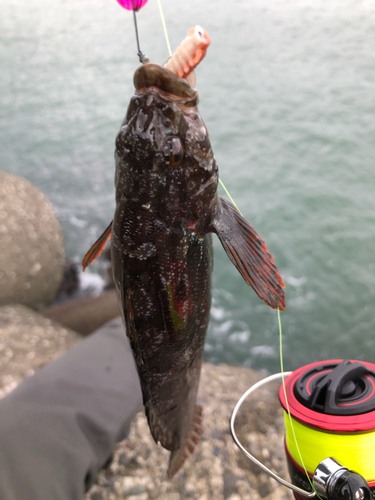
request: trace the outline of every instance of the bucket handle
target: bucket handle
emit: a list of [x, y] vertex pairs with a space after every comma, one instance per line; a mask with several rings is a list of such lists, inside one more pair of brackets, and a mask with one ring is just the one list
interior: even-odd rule
[[247, 451], [240, 443], [235, 432], [234, 425], [238, 411], [245, 400], [250, 394], [254, 392], [262, 386], [270, 382], [289, 375], [293, 372], [289, 371], [290, 372], [278, 373], [270, 376], [256, 383], [247, 390], [241, 397], [235, 406], [230, 421], [230, 430], [233, 438], [236, 444], [245, 455], [255, 464], [270, 476], [282, 485], [307, 498], [315, 498], [315, 492], [309, 492], [302, 489], [283, 479], [268, 468]]

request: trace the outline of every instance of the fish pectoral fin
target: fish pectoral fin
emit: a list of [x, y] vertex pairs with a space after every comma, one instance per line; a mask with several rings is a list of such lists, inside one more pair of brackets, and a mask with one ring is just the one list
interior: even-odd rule
[[187, 457], [192, 454], [200, 438], [202, 430], [202, 414], [203, 410], [201, 405], [195, 405], [193, 416], [186, 434], [182, 437], [179, 448], [171, 452], [167, 476], [170, 479], [177, 473], [184, 463]]
[[218, 209], [212, 221], [212, 231], [217, 234], [222, 244], [225, 251], [230, 259], [242, 276], [247, 284], [251, 286], [260, 298], [266, 302], [270, 307], [284, 310], [285, 306], [285, 295], [283, 289], [285, 285], [275, 264], [272, 256], [268, 250], [264, 241], [249, 222], [244, 218], [240, 214], [233, 204], [223, 198], [219, 198], [219, 204]]
[[99, 257], [104, 249], [108, 239], [111, 237], [112, 226], [113, 220], [109, 225], [103, 233], [91, 247], [84, 257], [82, 263], [83, 271], [98, 257]]

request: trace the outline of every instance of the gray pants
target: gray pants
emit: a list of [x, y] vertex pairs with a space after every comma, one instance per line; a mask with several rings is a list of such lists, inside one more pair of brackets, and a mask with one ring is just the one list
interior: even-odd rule
[[115, 443], [125, 438], [132, 420], [141, 407], [142, 397], [138, 378], [130, 346], [119, 317], [108, 323], [63, 356], [47, 365], [21, 384], [0, 402], [0, 500], [82, 500], [84, 493], [91, 485], [98, 471], [110, 457]]

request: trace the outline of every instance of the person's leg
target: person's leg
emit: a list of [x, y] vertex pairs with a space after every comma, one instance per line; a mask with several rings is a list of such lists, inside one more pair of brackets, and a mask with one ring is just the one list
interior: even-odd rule
[[47, 365], [21, 384], [0, 402], [0, 500], [82, 500], [85, 491], [91, 484], [96, 474], [109, 458], [116, 443], [126, 437], [129, 426], [134, 416], [141, 408], [142, 398], [138, 377], [131, 350], [121, 319], [117, 318], [109, 322], [60, 358]]

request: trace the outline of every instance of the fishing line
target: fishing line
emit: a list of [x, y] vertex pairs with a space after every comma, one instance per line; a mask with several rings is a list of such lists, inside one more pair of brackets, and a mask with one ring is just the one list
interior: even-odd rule
[[[279, 308], [277, 308], [278, 318], [279, 331], [280, 347], [280, 362], [282, 377], [282, 383], [287, 409], [288, 414], [296, 449], [300, 458], [303, 468], [311, 486], [316, 495], [320, 498], [315, 489], [311, 481], [306, 469], [298, 444], [291, 416], [287, 397], [286, 393], [284, 371], [283, 364], [282, 341], [282, 330], [280, 312]], [[160, 0], [157, 0], [158, 4], [163, 27], [167, 45], [170, 56], [172, 56], [172, 52], [170, 46], [168, 34], [161, 4]], [[231, 201], [241, 215], [242, 214], [229, 192], [220, 178], [219, 177], [219, 181], [224, 190]], [[135, 18], [135, 12], [134, 14], [134, 20]]]
[[[160, 14], [164, 31], [165, 36], [168, 49], [170, 57], [172, 56], [172, 51], [170, 45], [167, 29], [164, 16], [162, 7], [161, 2], [160, 0], [157, 0]], [[228, 191], [221, 179], [219, 177], [219, 181], [229, 198], [240, 214], [242, 215], [241, 211], [239, 209]]]
[[[305, 465], [298, 443], [292, 417], [290, 411], [289, 404], [286, 391], [285, 382], [283, 362], [282, 336], [282, 330], [281, 321], [280, 310], [281, 309], [277, 308], [278, 319], [279, 331], [279, 336], [280, 358], [280, 364], [282, 379], [282, 384], [287, 410], [288, 419], [292, 433], [294, 441], [295, 449], [298, 455], [306, 476], [313, 490], [318, 498], [322, 500], [318, 494], [310, 478]], [[287, 425], [287, 420], [285, 417], [285, 422]]]
[[221, 185], [230, 199], [233, 204], [237, 210], [240, 214], [241, 216], [243, 215], [234, 201], [224, 184], [220, 178], [219, 177], [219, 181]]
[[160, 0], [157, 0], [160, 14], [164, 31], [165, 36], [168, 49], [170, 57], [172, 56], [172, 53], [169, 41], [168, 33], [167, 30], [164, 16]]
[[[288, 417], [294, 441], [294, 449], [296, 450], [303, 468], [305, 472], [307, 478], [313, 490], [319, 499], [322, 500], [318, 494], [309, 476], [299, 447], [298, 442], [294, 428], [293, 424], [293, 420], [290, 412], [288, 400], [286, 392], [283, 362], [282, 337], [282, 328], [281, 321], [280, 310], [281, 309], [277, 308], [278, 319], [279, 333], [280, 362], [282, 380], [282, 385], [286, 404]], [[228, 196], [240, 214], [242, 214], [230, 194], [221, 180], [219, 179], [220, 183]], [[287, 422], [286, 418], [285, 420], [286, 424]], [[313, 444], [313, 441], [310, 443]]]

